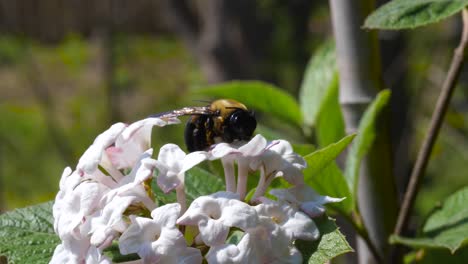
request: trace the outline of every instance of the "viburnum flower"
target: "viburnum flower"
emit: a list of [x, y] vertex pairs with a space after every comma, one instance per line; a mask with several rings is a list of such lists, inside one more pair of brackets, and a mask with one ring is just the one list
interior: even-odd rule
[[269, 192], [276, 197], [281, 201], [285, 202], [301, 210], [313, 218], [322, 215], [325, 211], [324, 205], [329, 203], [333, 203], [340, 202], [346, 198], [337, 198], [326, 196], [322, 196], [315, 192], [313, 189], [306, 185], [300, 185], [287, 189], [273, 189]]
[[293, 151], [293, 149], [290, 143], [284, 140], [274, 140], [266, 148], [263, 154], [258, 158], [252, 161], [250, 165], [253, 170], [260, 170], [260, 177], [258, 185], [252, 199], [255, 200], [263, 195], [275, 177], [283, 177], [285, 180], [294, 185], [299, 185], [304, 184], [302, 170], [306, 167], [306, 163], [304, 159]]
[[[238, 142], [229, 144], [225, 143], [218, 143], [210, 152], [213, 159], [219, 158], [221, 159], [224, 169], [226, 185], [226, 190], [230, 192], [237, 192], [239, 195], [241, 200], [243, 200], [246, 194], [247, 180], [248, 173], [251, 160], [261, 154], [265, 149], [267, 142], [265, 138], [258, 134], [247, 143]], [[238, 169], [238, 180], [237, 187], [236, 189], [234, 161], [237, 161]]]
[[131, 217], [132, 225], [123, 233], [119, 240], [119, 247], [122, 254], [136, 253], [142, 258], [145, 263], [201, 263], [202, 259], [201, 252], [197, 249], [187, 247], [183, 234], [179, 231], [175, 225], [177, 219], [180, 213], [181, 208], [179, 204], [169, 204], [153, 210], [151, 214], [153, 219], [142, 217]]
[[277, 202], [263, 198], [261, 204], [255, 206], [255, 209], [260, 218], [266, 221], [270, 220], [270, 223], [278, 226], [285, 231], [290, 241], [297, 239], [310, 240], [316, 240], [319, 236], [319, 232], [315, 224], [309, 216], [286, 204], [280, 204]]
[[[119, 232], [126, 228], [121, 215], [126, 208], [121, 207], [114, 212], [116, 202], [112, 203], [114, 198], [127, 196], [127, 200], [137, 201], [152, 209], [156, 206], [153, 200], [148, 197], [143, 181], [153, 174], [148, 164], [156, 164], [147, 159], [153, 151], [149, 148], [150, 134], [146, 131], [155, 125], [161, 126], [177, 122], [173, 119], [163, 120], [156, 118], [148, 118], [128, 126], [122, 123], [115, 124], [98, 136], [82, 156], [79, 161], [76, 170], [72, 172], [70, 168], [65, 168], [60, 181], [60, 188], [53, 206], [54, 228], [56, 232], [62, 240], [62, 244], [57, 247], [56, 254], [62, 258], [71, 259], [75, 262], [86, 262], [87, 252], [92, 247], [91, 238], [93, 243], [101, 248], [109, 245]], [[118, 140], [120, 147], [124, 146], [121, 152], [129, 154], [110, 159], [107, 150], [114, 147]], [[128, 167], [131, 162], [134, 166], [130, 174], [126, 176], [122, 170], [124, 166], [118, 166], [124, 159]], [[129, 151], [126, 149], [138, 149], [136, 145], [140, 146], [141, 151]], [[145, 143], [149, 149], [142, 150]], [[57, 256], [52, 259], [57, 261]]]
[[[314, 240], [319, 238], [319, 231], [312, 218], [324, 213], [324, 204], [343, 200], [320, 195], [305, 184], [302, 171], [306, 166], [305, 160], [293, 151], [291, 144], [283, 139], [269, 142], [261, 135], [256, 135], [249, 141], [238, 141], [215, 144], [205, 151], [186, 153], [177, 145], [169, 143], [160, 148], [156, 158], [151, 147], [151, 131], [153, 127], [179, 123], [176, 118], [162, 118], [151, 117], [129, 125], [121, 123], [115, 124], [98, 136], [81, 157], [75, 170], [67, 167], [63, 172], [53, 208], [54, 228], [62, 243], [56, 247], [51, 263], [112, 263], [105, 251], [116, 242], [122, 255], [137, 253], [139, 258], [129, 263], [268, 263], [302, 263], [302, 255], [295, 246], [295, 240]], [[185, 178], [185, 173], [202, 162], [220, 160], [223, 166], [226, 189], [194, 197], [193, 191], [189, 197], [192, 202], [187, 206], [186, 191]], [[256, 171], [260, 174], [254, 195], [250, 200], [246, 198], [248, 177], [252, 177]], [[154, 193], [166, 193], [176, 190], [177, 202], [162, 204], [163, 199], [155, 199]], [[288, 189], [271, 189], [270, 183], [277, 177], [281, 177], [293, 186]], [[230, 244], [228, 238], [233, 231], [244, 233], [237, 244]], [[277, 200], [270, 200], [264, 196], [268, 190]], [[153, 192], [157, 187], [163, 192]]]
[[165, 119], [155, 118], [148, 118], [136, 122], [128, 126], [115, 141], [114, 145], [106, 149], [107, 154], [113, 165], [118, 169], [129, 168], [133, 167], [141, 153], [142, 153], [151, 148], [151, 133], [153, 126], [157, 126], [161, 127], [167, 125], [181, 123], [177, 118], [169, 118]]
[[178, 224], [185, 225], [196, 225], [199, 229], [201, 238], [206, 245], [210, 246], [223, 244], [227, 237], [231, 227], [235, 227], [244, 230], [256, 226], [258, 219], [254, 208], [245, 203], [238, 200], [239, 195], [229, 192], [219, 192], [214, 194], [200, 197], [194, 200], [186, 212], [177, 221]]
[[176, 189], [178, 201], [181, 205], [184, 212], [186, 208], [186, 202], [184, 186], [185, 178], [185, 172], [206, 159], [207, 159], [209, 153], [202, 151], [198, 151], [187, 154], [180, 149], [180, 147], [174, 144], [165, 144], [160, 150], [156, 165], [159, 170], [159, 174], [157, 178], [158, 184], [162, 191], [166, 193], [174, 189]]
[[206, 256], [208, 263], [240, 263], [238, 264], [247, 263], [259, 263], [254, 251], [254, 240], [252, 239], [250, 234], [246, 233], [242, 238], [237, 245], [231, 244], [223, 244], [211, 247]]

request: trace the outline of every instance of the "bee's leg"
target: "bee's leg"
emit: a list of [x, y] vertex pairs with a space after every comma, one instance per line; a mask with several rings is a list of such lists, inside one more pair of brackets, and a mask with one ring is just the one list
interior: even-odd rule
[[219, 137], [219, 132], [217, 129], [215, 122], [215, 118], [218, 118], [214, 116], [209, 115], [211, 116], [205, 116], [207, 117], [204, 126], [205, 124], [206, 132], [206, 139], [207, 147], [219, 142], [219, 140], [215, 140]]

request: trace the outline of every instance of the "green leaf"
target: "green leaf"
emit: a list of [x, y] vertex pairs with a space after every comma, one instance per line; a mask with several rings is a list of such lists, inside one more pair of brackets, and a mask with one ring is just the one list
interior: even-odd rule
[[368, 152], [374, 141], [376, 136], [376, 121], [382, 109], [386, 106], [390, 96], [390, 90], [384, 90], [379, 93], [375, 99], [365, 112], [360, 122], [356, 139], [351, 146], [346, 163], [345, 174], [352, 196], [356, 197], [359, 172], [361, 161]]
[[[187, 196], [188, 203], [190, 203], [199, 196], [208, 195], [216, 192], [225, 190], [225, 186], [223, 180], [208, 171], [198, 167], [194, 167], [185, 173], [185, 191]], [[160, 188], [156, 185], [156, 179], [152, 183], [152, 189], [154, 193], [159, 206], [166, 204], [171, 203], [177, 202], [176, 193], [173, 191], [166, 193], [162, 192]]]
[[237, 245], [240, 241], [244, 235], [246, 233], [240, 230], [235, 230], [233, 231], [232, 231], [226, 241], [226, 244], [230, 244]]
[[294, 152], [302, 156], [305, 156], [312, 153], [316, 148], [314, 145], [310, 144], [292, 144], [292, 148], [293, 146]]
[[267, 113], [289, 123], [299, 127], [302, 125], [302, 117], [300, 109], [294, 97], [275, 86], [264, 82], [256, 81], [233, 81], [215, 85], [209, 87], [195, 90], [194, 93], [200, 95], [205, 95], [220, 98], [229, 98], [237, 100], [245, 104], [250, 109]]
[[122, 255], [119, 248], [118, 244], [115, 240], [110, 247], [106, 248], [103, 252], [105, 255], [111, 259], [113, 263], [115, 263], [126, 262], [140, 259], [140, 257], [135, 253], [130, 254], [126, 255]]
[[48, 263], [50, 260], [56, 246], [60, 244], [60, 240], [53, 230], [52, 202], [48, 202], [42, 204], [14, 210], [0, 215], [0, 255], [6, 255], [10, 263]]
[[454, 254], [451, 253], [445, 249], [421, 249], [417, 250], [405, 255], [404, 260], [404, 264], [412, 264], [416, 263], [421, 264], [441, 264], [439, 263], [448, 264], [456, 264], [465, 263], [468, 258], [468, 247], [463, 247]]
[[392, 236], [389, 240], [393, 243], [398, 243], [417, 248], [446, 248], [450, 250], [452, 254], [463, 245], [468, 243], [468, 207], [466, 206], [468, 203], [468, 187], [465, 187], [448, 197], [441, 208], [437, 209], [430, 215], [423, 228], [421, 236], [417, 238], [408, 238], [397, 236]]
[[303, 255], [303, 262], [311, 264], [322, 264], [338, 256], [348, 252], [352, 252], [353, 250], [337, 227], [334, 220], [326, 216], [319, 218], [315, 218], [314, 221], [316, 223], [321, 235], [319, 240], [315, 241], [304, 241], [300, 240], [296, 241], [296, 247], [300, 250]]
[[281, 139], [285, 138], [285, 134], [280, 132], [282, 131], [278, 131], [274, 129], [264, 125], [260, 123], [257, 123], [257, 127], [255, 131], [255, 134], [260, 134], [268, 140], [271, 141], [277, 139]]
[[187, 198], [190, 202], [197, 198], [201, 196], [206, 195], [212, 194], [216, 192], [225, 190], [225, 186], [223, 180], [207, 171], [197, 167], [194, 167], [187, 172], [185, 178], [185, 187]]
[[338, 167], [335, 162], [331, 162], [330, 164], [315, 174], [309, 174], [306, 168], [304, 174], [305, 182], [316, 190], [320, 194], [329, 196], [339, 198], [345, 197], [346, 199], [338, 203], [333, 203], [326, 205], [341, 213], [346, 214], [350, 213], [353, 209], [355, 204], [354, 202], [354, 198], [351, 194], [342, 171]]
[[328, 166], [332, 162], [333, 162], [340, 153], [349, 145], [356, 135], [357, 134], [352, 134], [345, 137], [336, 143], [331, 144], [308, 155], [304, 157], [308, 165], [305, 171], [309, 174], [313, 175], [317, 173], [321, 170]]
[[316, 121], [323, 106], [324, 99], [331, 88], [336, 85], [337, 73], [334, 42], [328, 41], [321, 45], [313, 55], [307, 66], [300, 90], [300, 95], [299, 97], [301, 110], [304, 117], [304, 124], [309, 127], [316, 126]]
[[345, 126], [341, 109], [339, 102], [339, 93], [338, 76], [336, 75], [335, 81], [331, 85], [327, 92], [327, 93], [322, 102], [322, 106], [319, 113], [316, 123], [316, 138], [319, 146], [325, 146], [337, 141], [341, 138], [345, 136]]
[[339, 154], [349, 145], [355, 136], [355, 133], [344, 138], [338, 142], [330, 145], [304, 157], [308, 165], [304, 172], [304, 178], [305, 182], [316, 190], [320, 194], [339, 198], [346, 197], [346, 199], [339, 203], [330, 206], [344, 213], [348, 213], [352, 210], [354, 203], [354, 197], [352, 196], [347, 184], [345, 177], [334, 161]]
[[464, 7], [468, 5], [468, 0], [393, 0], [382, 6], [368, 16], [364, 24], [364, 27], [370, 29], [389, 29], [393, 30], [414, 28], [437, 22], [449, 17], [461, 11]]

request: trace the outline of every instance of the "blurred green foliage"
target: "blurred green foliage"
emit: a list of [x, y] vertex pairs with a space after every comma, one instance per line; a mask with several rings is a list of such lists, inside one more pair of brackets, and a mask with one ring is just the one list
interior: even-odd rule
[[[77, 35], [69, 35], [58, 45], [51, 46], [34, 41], [11, 36], [0, 37], [0, 115], [0, 192], [4, 201], [5, 209], [12, 209], [53, 199], [58, 189], [58, 181], [65, 166], [74, 167], [82, 153], [92, 142], [98, 134], [111, 125], [109, 118], [107, 80], [102, 68], [105, 61], [101, 39], [86, 40]], [[150, 114], [164, 111], [195, 102], [182, 99], [190, 86], [204, 83], [203, 79], [192, 58], [178, 41], [170, 37], [158, 37], [123, 35], [117, 35], [116, 40], [116, 68], [113, 81], [119, 84], [116, 99], [122, 114], [121, 121], [130, 122], [146, 117]], [[156, 147], [164, 142], [182, 143], [183, 126], [172, 126], [160, 130], [154, 134], [154, 143]], [[43, 92], [37, 90], [39, 85], [45, 87], [49, 100], [44, 101]], [[64, 149], [58, 145], [70, 145], [69, 153], [63, 153]], [[61, 138], [55, 137], [53, 123]]]

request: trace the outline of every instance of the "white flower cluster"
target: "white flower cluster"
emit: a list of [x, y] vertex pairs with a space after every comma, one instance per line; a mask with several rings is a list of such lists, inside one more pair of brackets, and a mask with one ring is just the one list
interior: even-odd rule
[[[137, 253], [140, 259], [130, 263], [201, 263], [205, 260], [209, 263], [301, 263], [303, 257], [293, 244], [296, 239], [313, 240], [319, 238], [319, 232], [312, 219], [324, 212], [323, 204], [341, 201], [342, 199], [320, 196], [304, 183], [302, 171], [306, 165], [304, 159], [295, 153], [288, 141], [278, 140], [269, 143], [259, 134], [248, 142], [221, 143], [214, 145], [209, 151], [199, 151], [186, 154], [175, 144], [166, 144], [160, 149], [157, 159], [153, 159], [150, 141], [152, 127], [180, 123], [177, 119], [148, 118], [129, 125], [117, 123], [97, 137], [81, 158], [75, 170], [65, 168], [60, 183], [60, 188], [53, 207], [54, 227], [62, 242], [55, 250], [51, 263], [112, 263], [102, 252], [116, 241], [121, 254]], [[198, 197], [187, 208], [184, 187], [184, 173], [204, 160], [221, 159], [224, 168], [226, 191]], [[164, 193], [176, 190], [178, 202], [157, 207], [150, 185], [154, 177]], [[282, 177], [295, 187], [288, 189], [274, 189], [269, 192], [278, 199], [271, 200], [263, 196], [275, 177]], [[247, 177], [254, 171], [260, 171], [258, 186], [251, 199], [246, 203]], [[244, 235], [236, 245], [226, 242], [232, 230], [242, 231]]]

